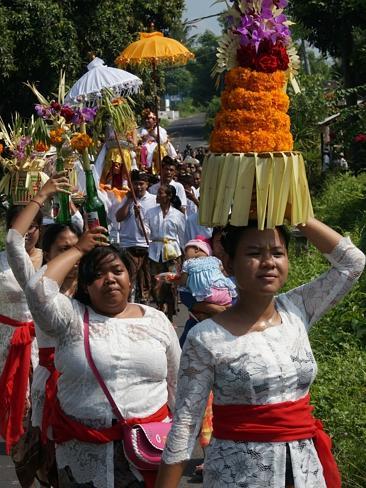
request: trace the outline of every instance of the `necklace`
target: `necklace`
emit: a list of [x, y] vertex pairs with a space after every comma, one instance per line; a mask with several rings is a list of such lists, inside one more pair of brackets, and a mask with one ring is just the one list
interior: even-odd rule
[[272, 315], [269, 319], [264, 320], [256, 324], [255, 329], [253, 330], [262, 331], [273, 326], [278, 325], [278, 324], [273, 322], [277, 312], [277, 310], [275, 309]]

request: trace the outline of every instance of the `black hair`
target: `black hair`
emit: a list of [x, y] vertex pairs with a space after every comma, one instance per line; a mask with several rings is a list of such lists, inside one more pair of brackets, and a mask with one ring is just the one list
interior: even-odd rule
[[183, 175], [178, 178], [178, 181], [184, 186], [193, 186], [194, 182], [194, 180], [193, 175], [189, 174], [185, 175]]
[[167, 155], [163, 158], [161, 164], [162, 162], [162, 167], [167, 166], [172, 166], [176, 167], [177, 166], [177, 162], [174, 159]]
[[[6, 228], [8, 231], [11, 227], [11, 226], [14, 221], [23, 210], [24, 210], [25, 206], [21, 205], [13, 205], [7, 210], [6, 215]], [[41, 227], [43, 219], [43, 215], [41, 211], [42, 210], [39, 210], [33, 220], [40, 227]]]
[[99, 246], [96, 247], [91, 251], [82, 257], [79, 264], [77, 290], [74, 298], [75, 298], [80, 302], [86, 305], [90, 305], [90, 298], [86, 291], [86, 287], [92, 284], [97, 279], [98, 273], [103, 262], [110, 256], [110, 261], [114, 260], [116, 257], [120, 259], [125, 266], [128, 272], [130, 277], [132, 277], [135, 271], [133, 262], [126, 252], [120, 250], [112, 245], [107, 247]]
[[181, 199], [177, 196], [176, 189], [173, 185], [165, 184], [161, 184], [160, 187], [164, 189], [166, 193], [169, 198], [171, 204], [175, 209], [180, 210], [182, 206]]
[[69, 230], [78, 237], [80, 237], [82, 233], [79, 227], [72, 223], [68, 224], [55, 223], [47, 226], [47, 227], [43, 235], [42, 242], [42, 249], [44, 253], [49, 252], [52, 246], [56, 240], [59, 235], [64, 231]]
[[[225, 251], [230, 258], [234, 258], [236, 253], [237, 248], [241, 237], [243, 233], [247, 230], [253, 228], [258, 229], [258, 222], [255, 220], [249, 220], [247, 226], [233, 226], [229, 224], [222, 229], [221, 243]], [[286, 249], [288, 249], [289, 244], [290, 240], [290, 235], [288, 229], [284, 225], [276, 226], [276, 228], [283, 239], [284, 240]]]
[[132, 182], [137, 181], [142, 181], [149, 182], [149, 176], [147, 173], [143, 172], [141, 172], [137, 169], [131, 171], [131, 180]]

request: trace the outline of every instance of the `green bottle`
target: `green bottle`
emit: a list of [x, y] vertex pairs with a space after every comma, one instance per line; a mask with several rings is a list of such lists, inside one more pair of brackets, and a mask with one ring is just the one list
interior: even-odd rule
[[86, 193], [87, 191], [86, 200], [84, 206], [87, 216], [88, 226], [89, 230], [99, 225], [100, 225], [108, 229], [107, 217], [105, 207], [103, 203], [99, 198], [97, 192], [93, 175], [92, 170], [85, 170], [86, 182]]
[[[65, 193], [58, 192], [56, 198], [58, 205], [58, 209], [56, 218], [56, 222], [62, 224], [71, 224], [71, 217], [69, 205], [69, 194]], [[58, 157], [56, 160], [56, 172], [60, 172], [64, 170], [64, 163], [62, 158]]]

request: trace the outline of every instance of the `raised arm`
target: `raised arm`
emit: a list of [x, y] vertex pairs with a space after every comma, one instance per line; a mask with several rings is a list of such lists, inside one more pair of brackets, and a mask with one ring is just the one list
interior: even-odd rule
[[38, 212], [45, 202], [49, 198], [57, 192], [70, 193], [71, 186], [66, 176], [66, 172], [59, 172], [49, 179], [45, 184], [27, 205], [21, 213], [17, 217], [11, 227], [15, 230], [24, 237], [27, 232]]
[[108, 230], [99, 226], [84, 233], [80, 238], [77, 244], [71, 248], [57, 256], [47, 263], [47, 268], [44, 276], [56, 282], [60, 286], [62, 285], [66, 277], [76, 264], [80, 261], [81, 257], [97, 246], [107, 246], [109, 245], [107, 237], [104, 233]]
[[306, 225], [299, 225], [298, 228], [301, 232], [321, 253], [326, 254], [330, 254], [340, 241], [343, 237], [343, 236], [325, 224], [314, 218], [312, 218], [307, 221]]
[[331, 228], [315, 219], [310, 219], [305, 226], [299, 226], [302, 232], [309, 240], [315, 246], [323, 253], [332, 266], [330, 269], [311, 282], [296, 288], [284, 294], [279, 296], [279, 300], [288, 300], [294, 304], [302, 313], [307, 328], [309, 328], [323, 315], [346, 295], [361, 275], [365, 264], [365, 255], [353, 244], [349, 238], [343, 237]]
[[130, 194], [131, 193], [128, 193], [125, 198], [122, 202], [122, 204], [118, 209], [116, 212], [115, 217], [117, 221], [117, 222], [121, 222], [125, 220], [128, 217], [129, 213], [130, 205], [132, 202], [132, 198]]

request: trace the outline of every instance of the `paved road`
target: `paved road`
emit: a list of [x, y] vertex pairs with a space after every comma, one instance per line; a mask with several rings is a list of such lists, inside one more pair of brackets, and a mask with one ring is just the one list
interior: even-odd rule
[[193, 148], [207, 145], [207, 141], [204, 133], [205, 115], [200, 113], [190, 117], [173, 121], [172, 121], [167, 130], [175, 148], [183, 152], [187, 144], [190, 144]]
[[[5, 455], [4, 443], [0, 442], [0, 488], [17, 488], [21, 486], [17, 481], [11, 459]], [[185, 476], [183, 477], [179, 487], [182, 488], [189, 488], [193, 486], [202, 486], [201, 484], [196, 482], [191, 476], [194, 470], [194, 466], [198, 464], [202, 461], [202, 452], [198, 445], [195, 450], [193, 458], [187, 467]], [[187, 312], [184, 306], [180, 304], [180, 310], [176, 317], [175, 316], [174, 324], [176, 328], [178, 336], [180, 336], [182, 332], [188, 316]]]

